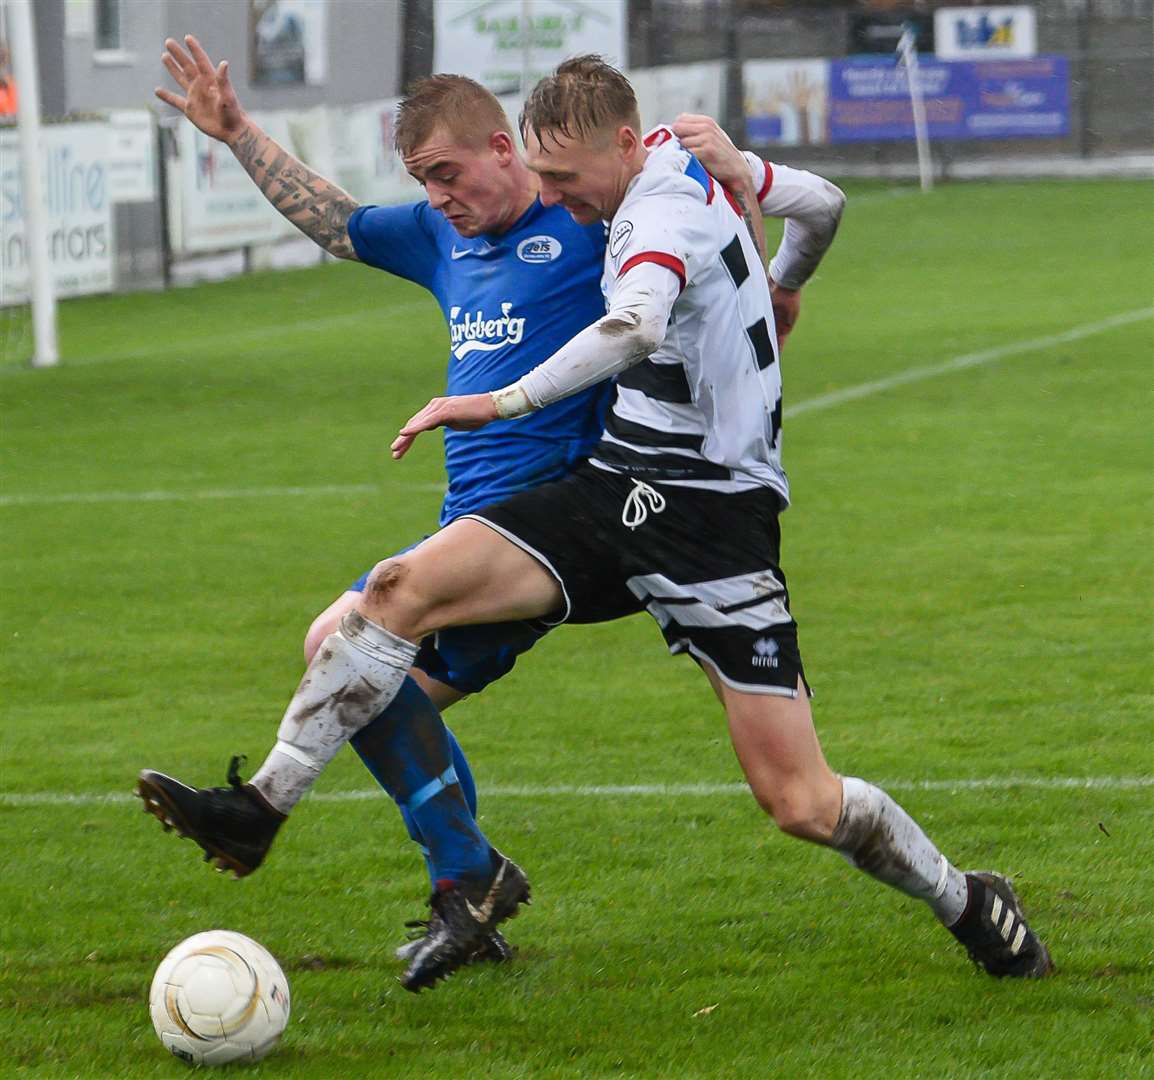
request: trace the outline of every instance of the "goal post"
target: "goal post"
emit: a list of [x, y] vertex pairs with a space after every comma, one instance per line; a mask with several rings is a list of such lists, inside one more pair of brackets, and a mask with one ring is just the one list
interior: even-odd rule
[[41, 172], [41, 154], [39, 77], [32, 12], [32, 0], [1, 0], [8, 30], [12, 66], [18, 94], [17, 115], [21, 170], [22, 203], [28, 271], [28, 289], [31, 305], [34, 350], [31, 363], [36, 367], [54, 366], [59, 359], [55, 286], [49, 254]]

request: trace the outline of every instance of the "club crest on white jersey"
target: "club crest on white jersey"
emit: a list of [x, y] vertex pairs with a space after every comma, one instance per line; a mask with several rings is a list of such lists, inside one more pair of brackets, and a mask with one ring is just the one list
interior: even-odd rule
[[628, 241], [634, 229], [633, 223], [627, 219], [617, 223], [613, 229], [609, 244], [609, 253], [611, 257], [617, 258]]

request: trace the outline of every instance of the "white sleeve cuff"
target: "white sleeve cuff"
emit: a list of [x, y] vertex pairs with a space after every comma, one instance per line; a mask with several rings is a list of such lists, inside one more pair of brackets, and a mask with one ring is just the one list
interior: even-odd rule
[[525, 391], [518, 382], [500, 390], [492, 391], [490, 395], [500, 419], [513, 419], [526, 415], [534, 410], [533, 405]]

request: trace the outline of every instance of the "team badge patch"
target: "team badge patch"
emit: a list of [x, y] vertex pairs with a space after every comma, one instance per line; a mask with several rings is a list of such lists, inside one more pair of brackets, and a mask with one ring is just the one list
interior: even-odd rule
[[551, 236], [545, 235], [538, 235], [525, 239], [519, 243], [516, 250], [517, 257], [522, 261], [530, 264], [547, 263], [557, 259], [562, 253], [563, 247], [559, 240]]

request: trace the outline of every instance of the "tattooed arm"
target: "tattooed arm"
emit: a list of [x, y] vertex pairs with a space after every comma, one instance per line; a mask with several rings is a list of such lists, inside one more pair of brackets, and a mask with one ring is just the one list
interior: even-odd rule
[[271, 204], [309, 238], [336, 257], [357, 260], [347, 229], [348, 220], [358, 204], [349, 194], [309, 169], [254, 124], [241, 108], [228, 74], [227, 60], [214, 67], [195, 36], [186, 36], [187, 53], [174, 39], [167, 39], [162, 62], [184, 93], [184, 97], [158, 87], [155, 95], [181, 112], [204, 133], [227, 144]]
[[348, 220], [359, 204], [344, 190], [315, 173], [285, 150], [250, 120], [241, 134], [229, 142], [234, 155], [273, 206], [305, 235], [336, 257], [357, 260], [348, 232]]
[[768, 271], [769, 259], [762, 213], [757, 197], [757, 193], [751, 182], [747, 182], [734, 190], [726, 189], [742, 216], [757, 251], [763, 267]]

